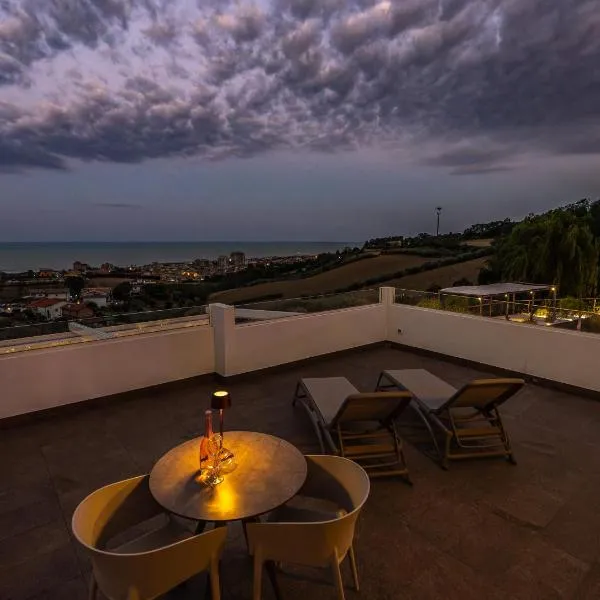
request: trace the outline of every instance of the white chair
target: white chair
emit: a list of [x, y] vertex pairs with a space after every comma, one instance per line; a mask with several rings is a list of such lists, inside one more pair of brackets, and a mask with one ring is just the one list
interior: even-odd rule
[[370, 486], [369, 477], [363, 468], [351, 460], [336, 456], [307, 456], [308, 472], [306, 483], [295, 498], [287, 505], [274, 512], [266, 523], [248, 523], [247, 530], [250, 551], [254, 558], [254, 600], [261, 600], [263, 564], [268, 561], [297, 564], [313, 567], [329, 567], [332, 572], [338, 598], [344, 600], [344, 592], [340, 566], [345, 557], [349, 556], [355, 588], [359, 589], [358, 576], [353, 544], [356, 521], [360, 511], [369, 494]]
[[[90, 600], [96, 599], [98, 589], [110, 600], [153, 600], [200, 572], [209, 571], [212, 596], [213, 600], [220, 600], [219, 561], [227, 532], [226, 527], [195, 535], [168, 518], [161, 506], [152, 497], [148, 485], [148, 476], [146, 475], [108, 485], [92, 493], [80, 503], [73, 516], [72, 527], [75, 537], [91, 557], [93, 572], [90, 593]], [[107, 542], [129, 529], [161, 514], [165, 515], [165, 525], [115, 548], [107, 549]]]

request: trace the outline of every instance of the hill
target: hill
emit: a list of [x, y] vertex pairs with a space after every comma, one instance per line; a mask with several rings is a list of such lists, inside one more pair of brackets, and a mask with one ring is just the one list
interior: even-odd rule
[[492, 245], [493, 239], [475, 239], [473, 240], [469, 240], [465, 242], [467, 246], [479, 248], [484, 248], [489, 247]]
[[374, 277], [392, 275], [406, 268], [417, 267], [427, 262], [428, 258], [401, 254], [399, 255], [382, 255], [348, 264], [314, 276], [303, 279], [271, 282], [214, 293], [210, 298], [211, 302], [233, 303], [248, 302], [269, 297], [292, 298], [301, 296], [331, 293], [368, 280]]
[[451, 287], [457, 280], [466, 279], [477, 285], [478, 276], [480, 271], [484, 266], [488, 259], [487, 257], [482, 257], [456, 264], [440, 267], [436, 269], [423, 272], [407, 276], [387, 282], [383, 285], [405, 289], [420, 290], [426, 290], [432, 286], [436, 285], [442, 287]]

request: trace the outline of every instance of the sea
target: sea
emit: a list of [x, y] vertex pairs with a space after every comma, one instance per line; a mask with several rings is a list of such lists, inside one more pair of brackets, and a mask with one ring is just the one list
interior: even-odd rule
[[42, 269], [70, 269], [76, 260], [97, 267], [104, 263], [110, 263], [118, 266], [145, 265], [155, 262], [185, 262], [197, 259], [212, 259], [238, 251], [244, 252], [248, 258], [260, 258], [278, 256], [306, 255], [333, 252], [348, 247], [362, 246], [362, 242], [248, 242], [223, 241], [219, 242], [14, 242], [0, 242], [0, 272], [17, 272]]

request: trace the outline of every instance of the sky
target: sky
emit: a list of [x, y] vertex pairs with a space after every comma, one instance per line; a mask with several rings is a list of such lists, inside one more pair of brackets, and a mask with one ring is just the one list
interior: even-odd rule
[[441, 231], [457, 231], [475, 222], [528, 214], [587, 197], [600, 198], [600, 0], [68, 0], [0, 0], [0, 241], [57, 240], [320, 240], [343, 241], [435, 230], [435, 206], [442, 206]]

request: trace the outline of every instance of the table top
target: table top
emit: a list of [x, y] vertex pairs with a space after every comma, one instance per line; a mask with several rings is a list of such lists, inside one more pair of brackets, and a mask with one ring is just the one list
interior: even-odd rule
[[199, 481], [199, 447], [201, 438], [195, 438], [172, 449], [159, 460], [151, 471], [149, 483], [151, 492], [158, 503], [172, 513], [191, 519], [205, 521], [228, 521], [255, 517], [270, 511], [284, 504], [297, 493], [306, 480], [307, 470], [306, 460], [299, 450], [284, 440], [266, 434], [242, 431], [224, 433], [224, 446], [234, 453], [236, 466], [233, 471], [223, 474], [225, 480], [212, 488]]

